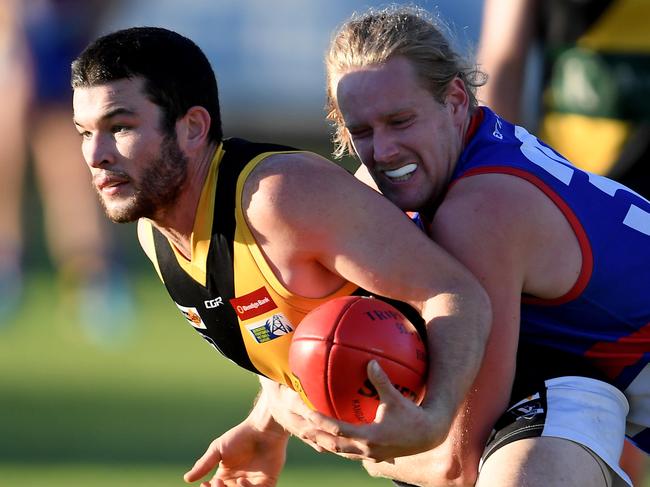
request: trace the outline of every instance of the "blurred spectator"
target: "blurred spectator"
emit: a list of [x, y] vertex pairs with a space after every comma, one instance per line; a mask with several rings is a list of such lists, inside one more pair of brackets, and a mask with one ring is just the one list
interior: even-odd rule
[[[650, 32], [647, 28], [647, 20], [650, 16], [650, 1], [644, 0], [485, 0], [478, 59], [490, 79], [478, 94], [481, 101], [508, 120], [520, 123], [527, 113], [540, 113], [539, 127], [540, 137], [569, 159], [587, 170], [612, 177], [648, 198], [650, 194]], [[628, 443], [621, 463], [636, 485], [642, 485], [647, 462], [645, 456]], [[539, 101], [525, 97], [525, 88], [540, 86]], [[542, 59], [540, 69], [535, 69], [535, 55]], [[530, 75], [538, 72], [542, 80], [533, 79]], [[540, 103], [536, 108], [522, 105]]]
[[129, 318], [131, 304], [123, 276], [114, 260], [114, 252], [81, 156], [79, 139], [73, 125], [71, 112], [70, 63], [94, 33], [94, 25], [109, 2], [64, 0], [3, 0], [0, 4], [0, 105], [3, 111], [0, 120], [0, 244], [0, 320], [5, 323], [9, 315], [18, 311], [23, 289], [24, 240], [21, 216], [25, 174], [28, 161], [34, 162], [34, 173], [43, 204], [46, 237], [51, 258], [58, 270], [63, 311], [69, 318], [78, 320], [84, 326], [89, 338], [103, 345], [123, 337]]
[[[486, 0], [479, 49], [479, 60], [490, 79], [479, 95], [482, 101], [510, 121], [520, 122], [525, 104], [540, 104], [539, 136], [569, 159], [587, 170], [614, 178], [645, 196], [650, 196], [650, 33], [647, 28], [647, 20], [650, 16], [650, 2], [642, 0]], [[527, 63], [530, 52], [536, 52], [541, 59], [540, 80], [532, 80], [524, 68], [536, 65]], [[542, 95], [538, 100], [522, 99], [525, 81], [541, 87]]]

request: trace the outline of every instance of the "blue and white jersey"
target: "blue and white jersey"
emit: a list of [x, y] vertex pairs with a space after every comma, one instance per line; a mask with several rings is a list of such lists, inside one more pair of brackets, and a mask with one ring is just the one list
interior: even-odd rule
[[628, 433], [635, 443], [650, 453], [650, 368], [648, 364], [650, 357], [650, 202], [631, 190], [610, 179], [581, 170], [521, 127], [515, 126], [500, 118], [489, 109], [482, 107], [483, 119], [464, 149], [454, 173], [453, 180], [478, 174], [493, 173], [507, 174], [525, 179], [545, 193], [560, 209], [573, 229], [582, 250], [582, 270], [574, 287], [565, 295], [556, 299], [548, 300], [522, 295], [521, 322], [521, 341], [550, 347], [583, 357], [605, 373], [613, 385], [625, 392], [630, 403], [629, 426]]

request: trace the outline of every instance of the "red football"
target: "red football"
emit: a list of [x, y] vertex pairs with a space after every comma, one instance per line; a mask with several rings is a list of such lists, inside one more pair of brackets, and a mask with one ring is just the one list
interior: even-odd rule
[[377, 392], [367, 376], [367, 364], [372, 359], [376, 359], [398, 390], [406, 397], [419, 404], [424, 394], [427, 365], [426, 347], [412, 323], [396, 308], [382, 300], [368, 297], [348, 296], [330, 300], [308, 313], [296, 328], [289, 351], [289, 363], [293, 376], [293, 386], [311, 407], [329, 416], [352, 423], [368, 423], [374, 420], [379, 401]]

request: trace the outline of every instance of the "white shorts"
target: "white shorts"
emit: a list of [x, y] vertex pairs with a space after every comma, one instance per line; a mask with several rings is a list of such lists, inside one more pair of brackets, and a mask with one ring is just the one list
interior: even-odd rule
[[596, 379], [574, 376], [566, 376], [546, 380], [537, 392], [513, 404], [499, 420], [481, 459], [481, 466], [496, 449], [519, 439], [538, 437], [553, 437], [566, 439], [585, 447], [599, 462], [600, 466], [606, 465], [611, 475], [611, 486], [632, 486], [631, 480], [620, 467], [619, 460], [622, 452], [626, 428], [626, 419], [629, 408], [628, 402], [624, 394], [614, 386]]

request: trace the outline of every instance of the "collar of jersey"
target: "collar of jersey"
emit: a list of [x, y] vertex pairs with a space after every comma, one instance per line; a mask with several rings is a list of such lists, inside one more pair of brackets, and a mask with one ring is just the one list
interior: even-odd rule
[[185, 272], [201, 285], [205, 286], [207, 281], [206, 275], [207, 259], [210, 245], [214, 212], [214, 205], [219, 165], [224, 155], [223, 144], [220, 144], [212, 160], [208, 174], [204, 183], [198, 205], [193, 228], [190, 245], [191, 256], [189, 261], [172, 246], [178, 262]]

